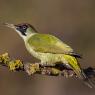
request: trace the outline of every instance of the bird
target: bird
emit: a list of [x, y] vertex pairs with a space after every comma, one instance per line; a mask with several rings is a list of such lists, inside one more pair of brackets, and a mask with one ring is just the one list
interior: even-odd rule
[[35, 29], [33, 25], [27, 23], [15, 24], [5, 23], [5, 27], [6, 26], [15, 30], [20, 36], [23, 40], [25, 44], [27, 51], [33, 56], [41, 61], [40, 64], [40, 65], [45, 66], [55, 66], [57, 62], [61, 62], [65, 66], [72, 69], [74, 71], [78, 78], [84, 80], [86, 85], [88, 85], [91, 89], [93, 85], [93, 84], [88, 78], [84, 72], [83, 71], [77, 59], [77, 58], [81, 58], [81, 56], [79, 54], [75, 53], [73, 49], [68, 45], [57, 37], [56, 36], [44, 33], [40, 33]]

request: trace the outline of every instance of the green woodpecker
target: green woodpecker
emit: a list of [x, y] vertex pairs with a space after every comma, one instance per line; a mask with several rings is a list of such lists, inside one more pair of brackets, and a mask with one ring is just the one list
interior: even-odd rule
[[62, 41], [56, 37], [52, 35], [48, 34], [42, 34], [37, 32], [35, 28], [31, 25], [26, 23], [22, 24], [15, 25], [13, 24], [6, 23], [6, 26], [11, 28], [15, 30], [22, 38], [24, 41], [26, 47], [30, 54], [32, 55], [41, 61], [41, 65], [46, 66], [55, 66], [57, 62], [61, 62], [62, 63], [66, 66], [70, 68], [74, 71], [78, 78], [82, 79], [86, 81], [85, 83], [90, 87], [92, 87], [92, 84], [88, 79], [81, 68], [77, 60], [77, 58], [81, 58], [80, 57], [78, 54], [74, 53], [73, 49]]

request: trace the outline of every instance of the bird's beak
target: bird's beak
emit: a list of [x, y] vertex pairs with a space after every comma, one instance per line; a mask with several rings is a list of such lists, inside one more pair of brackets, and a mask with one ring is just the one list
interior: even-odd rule
[[6, 23], [4, 23], [4, 25], [10, 28], [15, 29], [16, 28], [14, 24]]

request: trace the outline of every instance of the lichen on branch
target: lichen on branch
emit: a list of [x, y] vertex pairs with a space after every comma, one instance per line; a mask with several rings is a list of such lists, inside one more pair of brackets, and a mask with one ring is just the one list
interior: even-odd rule
[[[29, 63], [24, 63], [24, 62], [18, 59], [16, 60], [11, 59], [8, 53], [3, 53], [5, 54], [0, 55], [0, 65], [7, 67], [8, 67], [9, 71], [13, 71], [12, 72], [16, 71], [20, 72], [18, 71], [24, 71], [29, 75], [38, 74], [42, 74], [50, 76], [58, 76], [58, 75], [66, 77], [66, 78], [76, 76], [76, 75], [73, 71], [72, 69], [68, 69], [66, 68], [62, 65], [61, 64], [59, 65], [48, 67], [44, 67], [39, 64], [41, 63], [31, 63], [27, 62]], [[86, 75], [90, 78], [95, 78], [95, 69], [91, 67], [89, 67], [84, 69], [83, 69]]]
[[9, 53], [5, 53], [1, 55], [0, 56], [0, 61], [1, 65], [6, 66], [8, 67], [10, 71], [12, 71], [19, 70], [19, 69], [23, 70], [24, 65], [22, 61], [18, 60], [11, 60], [8, 54]]

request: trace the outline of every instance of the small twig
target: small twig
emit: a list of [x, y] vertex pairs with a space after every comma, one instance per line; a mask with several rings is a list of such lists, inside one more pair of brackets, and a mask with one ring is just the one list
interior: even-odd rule
[[[72, 77], [77, 75], [70, 69], [66, 68], [61, 64], [57, 64], [56, 66], [50, 67], [43, 67], [39, 64], [41, 63], [23, 63], [23, 61], [19, 60], [13, 60], [9, 57], [8, 53], [3, 53], [5, 54], [0, 55], [0, 63], [1, 65], [9, 68], [9, 70], [14, 72], [15, 71], [19, 71], [17, 72], [21, 71], [25, 71], [28, 75], [38, 74], [42, 74], [50, 76], [60, 76], [58, 75], [66, 77]], [[83, 69], [86, 75], [90, 78], [95, 78], [95, 69], [91, 67], [87, 67], [89, 68]]]

